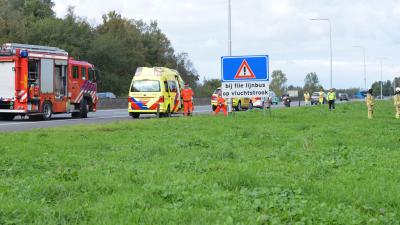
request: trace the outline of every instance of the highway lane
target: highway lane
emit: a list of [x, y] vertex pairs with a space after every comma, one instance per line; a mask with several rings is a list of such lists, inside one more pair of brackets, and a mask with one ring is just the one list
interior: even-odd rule
[[[36, 129], [52, 127], [63, 126], [75, 125], [82, 124], [90, 124], [109, 123], [114, 121], [123, 120], [133, 120], [128, 114], [127, 109], [112, 109], [108, 110], [99, 110], [95, 113], [89, 113], [88, 118], [82, 119], [72, 119], [70, 114], [53, 115], [53, 119], [49, 121], [30, 121], [26, 118], [17, 117], [12, 121], [0, 121], [0, 132], [29, 130]], [[195, 106], [195, 114], [204, 114], [211, 113], [211, 105], [205, 105], [203, 106]], [[144, 119], [155, 118], [155, 115], [141, 115], [140, 119]], [[273, 105], [272, 108], [280, 108], [284, 107], [282, 103], [277, 104], [279, 105]], [[296, 101], [291, 103], [291, 107], [298, 107], [298, 102]], [[178, 117], [183, 115], [178, 114], [177, 115], [173, 115], [173, 117]], [[304, 102], [300, 102], [300, 106], [304, 106]]]
[[[90, 124], [107, 123], [120, 120], [133, 120], [128, 114], [127, 109], [112, 109], [108, 110], [98, 110], [97, 112], [88, 114], [88, 118], [82, 119], [73, 119], [70, 114], [65, 114], [53, 115], [52, 120], [46, 121], [30, 121], [26, 118], [17, 117], [12, 121], [0, 121], [0, 132], [13, 131], [19, 131], [36, 129], [60, 126], [65, 126], [83, 124]], [[211, 106], [195, 106], [194, 114], [198, 114], [211, 113]], [[156, 118], [156, 115], [141, 115], [140, 119]], [[173, 115], [173, 117], [178, 117], [183, 115], [178, 114], [177, 115]]]

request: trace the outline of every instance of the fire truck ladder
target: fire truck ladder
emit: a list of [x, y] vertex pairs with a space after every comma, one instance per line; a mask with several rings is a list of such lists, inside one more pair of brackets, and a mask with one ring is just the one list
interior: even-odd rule
[[56, 47], [52, 47], [36, 45], [19, 44], [13, 43], [7, 43], [2, 46], [4, 49], [8, 49], [12, 51], [15, 54], [16, 49], [27, 50], [30, 52], [44, 53], [51, 54], [66, 56], [68, 56], [68, 53], [64, 50]]

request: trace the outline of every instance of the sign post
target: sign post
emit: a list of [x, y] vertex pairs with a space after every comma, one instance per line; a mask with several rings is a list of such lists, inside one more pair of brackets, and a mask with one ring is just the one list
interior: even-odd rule
[[222, 93], [222, 97], [231, 100], [229, 101], [232, 105], [232, 98], [268, 97], [269, 93], [269, 59], [268, 55], [263, 55], [259, 56], [237, 56], [221, 57], [221, 71]]

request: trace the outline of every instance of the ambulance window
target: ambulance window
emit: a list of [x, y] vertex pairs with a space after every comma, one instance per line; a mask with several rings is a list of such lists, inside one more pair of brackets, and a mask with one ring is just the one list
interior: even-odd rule
[[131, 92], [160, 92], [160, 82], [157, 80], [136, 80], [132, 82]]
[[78, 79], [79, 77], [79, 68], [76, 66], [74, 66], [73, 69], [73, 79]]
[[83, 67], [81, 72], [82, 74], [82, 80], [86, 80], [86, 72], [87, 68]]
[[175, 81], [168, 81], [169, 91], [172, 92], [177, 92], [177, 89]]

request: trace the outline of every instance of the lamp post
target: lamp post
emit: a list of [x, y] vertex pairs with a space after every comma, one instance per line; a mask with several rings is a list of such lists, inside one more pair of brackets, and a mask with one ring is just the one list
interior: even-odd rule
[[330, 40], [330, 87], [332, 90], [333, 86], [333, 67], [332, 63], [333, 59], [332, 48], [332, 28], [331, 21], [327, 18], [313, 18], [309, 20], [316, 21], [327, 21], [329, 24], [330, 36], [329, 34]]
[[366, 58], [365, 47], [357, 45], [352, 47], [357, 48], [361, 48], [363, 52], [363, 56], [364, 70], [364, 81], [365, 89], [367, 89], [367, 84], [366, 69]]
[[231, 56], [232, 54], [232, 34], [231, 30], [232, 32], [231, 25], [231, 0], [228, 0], [228, 55]]
[[383, 99], [383, 60], [386, 58], [381, 57], [380, 59], [379, 57], [380, 63], [380, 76], [381, 86], [380, 84], [381, 88], [380, 86], [381, 90], [381, 99]]
[[[231, 56], [232, 56], [232, 29], [231, 16], [232, 18], [231, 11], [231, 0], [228, 0], [228, 55]], [[231, 113], [233, 108], [233, 103], [232, 98], [229, 98], [228, 103], [228, 112]]]

